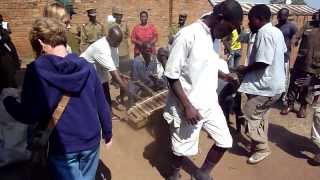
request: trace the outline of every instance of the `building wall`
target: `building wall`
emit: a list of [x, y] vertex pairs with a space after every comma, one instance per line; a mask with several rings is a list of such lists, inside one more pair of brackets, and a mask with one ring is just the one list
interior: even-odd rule
[[[182, 11], [186, 12], [189, 14], [187, 22], [190, 23], [198, 18], [202, 14], [210, 10], [211, 7], [207, 0], [74, 0], [74, 6], [76, 9], [77, 14], [73, 16], [73, 23], [80, 25], [87, 22], [86, 9], [90, 7], [97, 7], [97, 19], [101, 22], [105, 22], [106, 16], [111, 14], [111, 10], [113, 6], [120, 6], [124, 11], [124, 19], [128, 24], [131, 30], [135, 24], [139, 23], [139, 12], [146, 9], [149, 13], [149, 22], [154, 24], [158, 30], [159, 38], [158, 46], [163, 46], [166, 44], [168, 35], [168, 27], [170, 19], [174, 22], [176, 22], [178, 18], [178, 14]], [[10, 23], [13, 32], [11, 36], [18, 50], [18, 52], [22, 59], [32, 59], [33, 53], [28, 40], [28, 33], [31, 27], [32, 23], [37, 17], [41, 16], [43, 7], [50, 1], [48, 0], [0, 0], [0, 12], [4, 17], [4, 19]], [[169, 12], [169, 6], [172, 2], [172, 13]], [[133, 49], [132, 45], [130, 48]]]

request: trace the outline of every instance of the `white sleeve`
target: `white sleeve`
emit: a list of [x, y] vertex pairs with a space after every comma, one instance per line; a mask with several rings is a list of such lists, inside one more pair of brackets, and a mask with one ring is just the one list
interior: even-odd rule
[[217, 62], [218, 66], [218, 70], [219, 70], [224, 73], [227, 74], [229, 74], [230, 73], [227, 62], [224, 60], [220, 58], [219, 58]]
[[110, 50], [109, 51], [105, 50], [106, 51], [99, 50], [97, 51], [93, 54], [93, 56], [94, 60], [104, 68], [105, 70], [109, 71], [113, 71], [117, 70], [116, 66], [113, 59], [112, 60], [112, 56]]
[[256, 53], [255, 56], [255, 62], [261, 62], [266, 64], [271, 65], [273, 61], [275, 53], [275, 44], [273, 43], [273, 39], [270, 35], [264, 34], [259, 34], [258, 32], [256, 39], [256, 41], [253, 48], [255, 48]]
[[181, 74], [182, 68], [185, 65], [188, 58], [189, 52], [191, 50], [191, 46], [192, 42], [191, 42], [181, 33], [179, 33], [177, 34], [171, 49], [170, 55], [166, 64], [164, 75], [169, 78], [172, 79], [179, 79]]

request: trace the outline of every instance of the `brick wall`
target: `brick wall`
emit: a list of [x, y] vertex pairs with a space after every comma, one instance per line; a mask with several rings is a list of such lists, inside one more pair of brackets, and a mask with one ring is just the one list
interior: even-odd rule
[[[179, 12], [184, 11], [189, 14], [187, 22], [190, 23], [198, 18], [202, 14], [212, 9], [207, 0], [74, 0], [77, 14], [73, 18], [73, 23], [80, 24], [87, 22], [87, 18], [85, 9], [89, 7], [97, 7], [97, 19], [101, 22], [105, 22], [106, 16], [111, 14], [111, 8], [114, 6], [122, 7], [125, 13], [124, 16], [124, 21], [128, 22], [130, 30], [135, 24], [139, 23], [139, 13], [141, 10], [145, 10], [149, 11], [149, 22], [153, 23], [158, 30], [160, 37], [158, 44], [158, 46], [166, 45], [168, 33], [168, 26], [171, 16], [173, 23], [177, 21]], [[13, 32], [11, 36], [18, 50], [19, 54], [23, 60], [28, 59], [32, 59], [33, 53], [28, 40], [28, 33], [31, 27], [32, 22], [38, 17], [41, 16], [43, 7], [49, 0], [0, 0], [0, 12], [4, 17], [4, 19], [10, 23]], [[170, 12], [170, 3], [172, 3], [172, 12]]]

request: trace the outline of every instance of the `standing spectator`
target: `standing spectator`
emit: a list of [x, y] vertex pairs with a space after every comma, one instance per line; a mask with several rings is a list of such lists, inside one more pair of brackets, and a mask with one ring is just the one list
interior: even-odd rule
[[126, 93], [127, 89], [127, 79], [124, 78], [117, 68], [118, 67], [119, 59], [118, 52], [117, 48], [122, 40], [122, 34], [121, 29], [117, 26], [113, 26], [115, 27], [110, 28], [107, 37], [103, 37], [98, 40], [88, 47], [80, 56], [84, 58], [89, 62], [94, 64], [104, 89], [106, 99], [111, 107], [111, 99], [109, 89], [109, 80], [108, 73], [111, 73], [112, 79], [116, 81], [119, 85], [121, 89], [123, 89]]
[[239, 34], [237, 29], [233, 30], [231, 35], [226, 37], [227, 38], [223, 41], [227, 41], [224, 43], [226, 46], [228, 57], [227, 61], [229, 69], [235, 69], [240, 65], [241, 55], [241, 45], [239, 37]]
[[90, 45], [99, 39], [105, 36], [105, 31], [104, 27], [101, 23], [97, 21], [96, 16], [96, 10], [95, 8], [91, 8], [87, 10], [88, 18], [89, 18], [89, 22], [83, 25], [82, 25], [81, 29], [80, 48], [81, 53], [85, 51]]
[[8, 22], [7, 22], [3, 20], [3, 17], [0, 13], [0, 28], [5, 29], [3, 30], [7, 31], [8, 34], [11, 34], [12, 32]]
[[129, 73], [129, 66], [130, 62], [129, 51], [129, 40], [128, 42], [129, 35], [129, 31], [128, 24], [122, 20], [123, 18], [123, 10], [118, 7], [113, 7], [112, 10], [112, 15], [115, 19], [115, 22], [110, 24], [108, 27], [110, 28], [114, 26], [118, 26], [121, 30], [122, 32], [123, 38], [118, 48], [119, 52], [119, 68], [120, 72], [127, 74]]
[[[313, 123], [311, 131], [311, 139], [315, 144], [318, 148], [318, 152], [315, 155], [313, 159], [309, 159], [308, 162], [310, 165], [315, 166], [320, 166], [320, 104], [317, 102], [313, 104], [314, 113], [313, 116]], [[309, 86], [320, 85], [320, 77], [318, 76], [308, 76], [310, 77], [300, 78], [296, 79], [295, 83], [298, 87], [302, 87], [306, 86], [307, 87]], [[314, 33], [320, 33], [320, 29], [318, 28], [314, 30]], [[319, 45], [317, 48], [318, 48], [319, 51]], [[320, 40], [318, 37], [318, 41]]]
[[[287, 52], [286, 52], [284, 57], [286, 77], [286, 93], [287, 91], [289, 86], [290, 78], [290, 62], [291, 52], [292, 40], [294, 36], [297, 32], [298, 30], [296, 26], [296, 25], [291, 22], [288, 21], [289, 14], [289, 10], [286, 8], [282, 8], [278, 13], [277, 17], [278, 19], [278, 24], [275, 26], [278, 28], [282, 31], [286, 44], [287, 48]], [[287, 93], [283, 94], [282, 101], [285, 102], [286, 102], [286, 94]]]
[[16, 87], [17, 85], [15, 80], [15, 76], [16, 72], [20, 67], [20, 61], [15, 47], [11, 39], [8, 31], [4, 29], [0, 26], [0, 94], [3, 88], [13, 87]]
[[203, 127], [216, 142], [209, 151], [205, 160], [201, 167], [192, 173], [193, 178], [199, 180], [208, 180], [212, 179], [210, 174], [212, 170], [222, 157], [225, 151], [232, 146], [232, 138], [221, 108], [218, 103], [217, 91], [218, 76], [227, 81], [235, 82], [234, 78], [218, 70], [219, 66], [217, 61], [219, 58], [218, 49], [214, 50], [213, 39], [220, 39], [230, 34], [235, 29], [240, 26], [242, 20], [243, 12], [239, 3], [234, 0], [226, 0], [214, 6], [213, 12], [205, 18], [199, 20], [179, 31], [175, 38], [165, 70], [165, 74], [170, 85], [170, 88], [164, 115], [165, 120], [169, 123], [171, 132], [172, 156], [172, 166], [173, 170], [169, 180], [179, 180], [179, 172], [185, 156], [190, 156], [198, 154], [199, 135]]
[[174, 38], [175, 34], [181, 29], [184, 27], [185, 27], [185, 23], [187, 19], [187, 13], [180, 13], [179, 16], [178, 23], [172, 24], [169, 28], [169, 35], [168, 40], [169, 38], [168, 44], [171, 45], [172, 45]]
[[[66, 27], [67, 32], [69, 32], [71, 26], [70, 25], [71, 16], [69, 16], [69, 15], [63, 5], [63, 4], [56, 2], [55, 2], [47, 4], [44, 8], [43, 15], [44, 17], [53, 18], [54, 18], [61, 22], [65, 24], [65, 29]], [[68, 44], [66, 45], [68, 53], [72, 53], [72, 49]], [[68, 35], [70, 33], [67, 33], [67, 37], [68, 41], [66, 42], [72, 42], [72, 37]]]
[[239, 66], [238, 71], [245, 76], [238, 91], [247, 94], [248, 99], [243, 110], [249, 137], [251, 140], [251, 147], [252, 155], [248, 158], [248, 163], [253, 164], [258, 163], [271, 154], [268, 144], [268, 120], [264, 117], [274, 103], [278, 100], [280, 96], [285, 90], [284, 54], [286, 51], [286, 46], [282, 32], [271, 24], [270, 20], [271, 16], [271, 12], [268, 6], [264, 5], [256, 5], [250, 10], [248, 15], [249, 19], [249, 26], [252, 33], [257, 33], [250, 57], [248, 66]]
[[288, 91], [287, 96], [287, 105], [281, 112], [281, 114], [285, 115], [294, 110], [294, 103], [298, 96], [299, 97], [298, 101], [301, 105], [297, 115], [299, 119], [300, 118], [304, 118], [306, 115], [306, 110], [308, 102], [307, 101], [307, 97], [309, 89], [313, 89], [306, 86], [302, 87], [299, 87], [294, 83], [296, 79], [305, 77], [309, 76], [313, 77], [314, 76], [318, 76], [320, 73], [320, 53], [319, 49], [316, 48], [320, 46], [319, 36], [319, 34], [315, 33], [319, 26], [319, 12], [314, 14], [314, 18], [311, 23], [312, 29], [305, 29], [303, 33], [301, 43], [299, 49], [297, 58], [293, 68], [293, 73], [291, 77]]
[[[72, 52], [78, 54], [79, 56], [80, 52], [80, 40], [81, 28], [77, 25], [72, 23], [72, 18], [73, 14], [70, 14], [70, 16], [69, 20], [64, 23], [66, 23], [67, 37], [67, 43], [70, 47]], [[72, 11], [71, 13], [76, 13]]]
[[131, 34], [131, 38], [132, 42], [134, 45], [134, 55], [135, 57], [139, 55], [140, 55], [143, 44], [151, 44], [152, 48], [152, 53], [155, 54], [156, 52], [155, 46], [157, 41], [158, 41], [158, 34], [156, 29], [154, 25], [149, 23], [148, 22], [148, 12], [144, 11], [141, 11], [140, 14], [140, 24], [136, 25], [133, 29]]
[[66, 48], [67, 39], [64, 25], [55, 19], [49, 18], [41, 18], [34, 21], [30, 34], [30, 39], [32, 47], [36, 51], [42, 51], [45, 53], [41, 55], [27, 67], [21, 97], [21, 102], [10, 96], [4, 99], [4, 104], [9, 114], [19, 121], [28, 124], [34, 124], [39, 123], [40, 127], [46, 127], [62, 96], [68, 94], [70, 99], [64, 111], [50, 136], [48, 156], [50, 170], [54, 179], [59, 180], [65, 180], [94, 179], [98, 165], [99, 159], [99, 146], [101, 138], [101, 128], [103, 138], [108, 147], [111, 145], [112, 131], [110, 112], [105, 99], [101, 98], [104, 94], [101, 84], [94, 68], [83, 59], [74, 54], [68, 54]]

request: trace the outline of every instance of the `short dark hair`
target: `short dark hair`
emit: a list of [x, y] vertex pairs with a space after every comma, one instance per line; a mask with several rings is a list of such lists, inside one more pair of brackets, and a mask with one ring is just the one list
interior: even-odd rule
[[242, 22], [243, 18], [243, 11], [241, 6], [238, 1], [232, 0], [226, 0], [214, 6], [213, 11], [213, 15], [217, 16], [221, 16], [224, 19], [231, 22], [232, 23], [238, 27], [239, 27]]
[[289, 12], [289, 9], [285, 8], [281, 8], [278, 12], [279, 13], [283, 11], [287, 12], [289, 15], [290, 10]]
[[249, 18], [252, 17], [256, 18], [260, 20], [270, 21], [271, 19], [271, 15], [272, 15], [269, 7], [263, 4], [258, 4], [260, 5], [256, 5], [249, 11], [248, 16]]
[[144, 14], [148, 17], [148, 12], [146, 11], [141, 11], [140, 14], [141, 17], [143, 13]]

